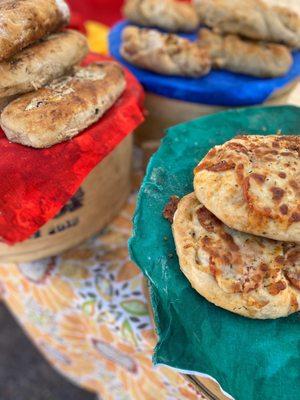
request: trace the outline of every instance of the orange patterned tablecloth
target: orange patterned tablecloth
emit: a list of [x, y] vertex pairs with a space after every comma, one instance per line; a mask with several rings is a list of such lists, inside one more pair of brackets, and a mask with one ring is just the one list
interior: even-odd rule
[[13, 313], [31, 339], [53, 366], [59, 371], [78, 385], [99, 393], [103, 400], [145, 400], [156, 399], [165, 400], [200, 399], [204, 398], [180, 374], [165, 367], [153, 368], [151, 359], [156, 340], [148, 310], [143, 278], [136, 266], [130, 262], [127, 250], [127, 241], [130, 235], [135, 196], [132, 196], [120, 215], [98, 236], [77, 247], [58, 256], [31, 263], [9, 264], [0, 264], [0, 276], [2, 296], [8, 307]]

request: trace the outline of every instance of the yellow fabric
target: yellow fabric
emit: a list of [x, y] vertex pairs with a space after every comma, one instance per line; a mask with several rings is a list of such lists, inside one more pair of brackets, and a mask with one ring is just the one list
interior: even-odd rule
[[109, 29], [107, 26], [97, 22], [93, 21], [87, 21], [85, 24], [89, 46], [91, 51], [105, 55], [108, 54], [108, 39]]

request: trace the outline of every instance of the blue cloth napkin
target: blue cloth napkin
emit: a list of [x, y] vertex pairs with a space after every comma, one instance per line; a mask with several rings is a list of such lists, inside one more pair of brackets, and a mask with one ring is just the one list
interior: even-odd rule
[[[126, 20], [115, 25], [112, 29], [109, 36], [109, 44], [110, 54], [132, 71], [147, 91], [170, 98], [186, 101], [211, 105], [232, 106], [241, 106], [258, 104], [262, 103], [275, 91], [282, 88], [300, 76], [300, 51], [293, 54], [294, 61], [293, 66], [287, 75], [283, 77], [270, 79], [263, 79], [221, 70], [214, 70], [204, 77], [198, 78], [188, 78], [171, 76], [166, 76], [137, 68], [125, 61], [121, 56], [119, 51], [121, 42], [121, 35], [124, 28], [130, 24]], [[197, 34], [182, 34], [180, 35], [191, 40], [196, 40]]]

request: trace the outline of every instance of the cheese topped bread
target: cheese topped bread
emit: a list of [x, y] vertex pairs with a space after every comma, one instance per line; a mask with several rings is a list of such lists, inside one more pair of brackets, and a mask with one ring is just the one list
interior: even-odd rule
[[86, 38], [77, 31], [67, 30], [59, 33], [53, 34], [23, 50], [8, 61], [0, 62], [0, 75], [6, 79], [0, 79], [0, 104], [10, 97], [38, 89], [55, 79], [67, 73], [77, 64], [81, 62], [88, 52], [88, 46]]
[[233, 229], [266, 237], [276, 240], [300, 242], [300, 136], [266, 135], [268, 136], [245, 135], [238, 136], [222, 145], [214, 147], [195, 169], [194, 184], [195, 193], [200, 202], [224, 223]]
[[125, 89], [126, 83], [122, 68], [114, 62], [101, 62], [91, 64], [86, 67], [76, 67], [72, 75], [60, 78], [38, 91], [26, 94], [11, 102], [3, 111], [1, 115], [1, 126], [10, 141], [37, 148], [45, 148], [69, 139], [76, 135], [95, 122], [113, 105]]
[[21, 50], [36, 41], [49, 34], [58, 30], [68, 24], [70, 16], [69, 8], [64, 0], [1, 0], [0, 5], [0, 61], [7, 60]]
[[283, 317], [300, 310], [300, 245], [293, 243], [280, 242], [239, 232], [226, 226], [207, 209], [204, 205], [199, 202], [194, 193], [184, 197], [179, 203], [175, 213], [172, 228], [181, 270], [196, 290], [209, 301], [222, 308], [246, 317], [263, 319]]

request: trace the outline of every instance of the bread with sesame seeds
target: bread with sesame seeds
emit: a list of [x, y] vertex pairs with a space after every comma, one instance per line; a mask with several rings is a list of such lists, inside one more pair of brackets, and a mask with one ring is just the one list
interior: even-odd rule
[[278, 242], [268, 239], [236, 231], [228, 227], [212, 214], [204, 205], [199, 202], [194, 193], [181, 198], [173, 219], [172, 229], [181, 270], [190, 282], [193, 288], [210, 302], [227, 310], [243, 316], [258, 319], [272, 319], [286, 316], [300, 310], [300, 246], [294, 243]]
[[34, 44], [21, 51], [7, 61], [0, 62], [0, 76], [6, 79], [0, 79], [0, 107], [7, 102], [14, 96], [36, 90], [49, 83], [53, 80], [71, 71], [72, 67], [81, 62], [88, 52], [88, 46], [86, 38], [77, 31], [69, 30], [53, 34]]
[[70, 17], [70, 12], [65, 0], [2, 0], [0, 3], [0, 61], [7, 60], [24, 48], [45, 36], [57, 31], [68, 24]]
[[61, 142], [70, 139], [100, 119], [107, 110], [115, 103], [126, 87], [125, 75], [121, 66], [114, 62], [107, 61], [90, 64], [86, 67], [75, 67], [73, 74], [58, 79], [38, 91], [26, 94], [11, 102], [3, 111], [0, 118], [2, 128], [10, 141], [37, 148], [45, 148]]
[[300, 136], [292, 136], [270, 135], [263, 136], [251, 135], [243, 135], [235, 138], [220, 146], [213, 148], [195, 169], [194, 184], [195, 193], [200, 202], [223, 222], [231, 228], [236, 230], [283, 241], [300, 242]]

